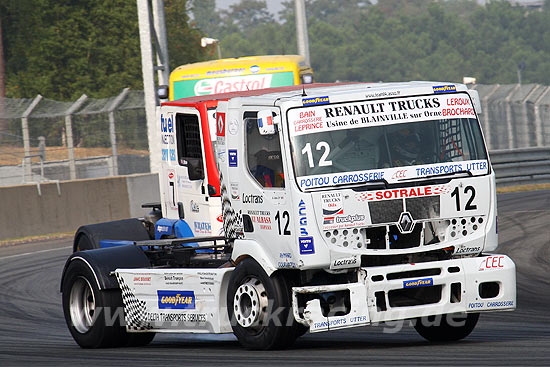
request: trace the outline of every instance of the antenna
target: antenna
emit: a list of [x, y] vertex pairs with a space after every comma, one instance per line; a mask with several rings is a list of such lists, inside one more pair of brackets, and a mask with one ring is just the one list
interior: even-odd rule
[[303, 96], [307, 96], [305, 89], [305, 85], [303, 84], [302, 83], [303, 91], [302, 96], [305, 97]]

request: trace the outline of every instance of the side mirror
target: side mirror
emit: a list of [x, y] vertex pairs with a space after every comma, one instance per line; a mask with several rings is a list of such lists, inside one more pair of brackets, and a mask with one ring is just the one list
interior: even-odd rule
[[302, 82], [302, 84], [309, 84], [313, 83], [313, 75], [311, 74], [304, 74], [301, 76]]
[[169, 87], [166, 85], [159, 85], [157, 88], [157, 95], [159, 99], [168, 99], [169, 95]]
[[279, 124], [281, 118], [277, 115], [274, 116], [271, 110], [263, 110], [258, 112], [258, 116], [257, 121], [260, 135], [272, 135], [276, 133], [275, 125]]
[[217, 191], [215, 187], [213, 185], [209, 184], [207, 185], [208, 191], [209, 196], [213, 196], [217, 195]]
[[202, 159], [198, 158], [185, 158], [184, 164], [182, 164], [188, 168], [188, 172], [189, 180], [193, 181], [198, 180], [204, 179], [204, 172], [202, 164]]

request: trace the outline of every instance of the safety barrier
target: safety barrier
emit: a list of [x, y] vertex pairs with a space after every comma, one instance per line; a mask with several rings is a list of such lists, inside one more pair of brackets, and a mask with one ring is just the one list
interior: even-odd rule
[[526, 148], [506, 150], [495, 150], [490, 152], [490, 156], [493, 167], [495, 171], [498, 186], [506, 186], [532, 184], [550, 183], [550, 147], [543, 147], [541, 148]]
[[[12, 238], [60, 232], [72, 232], [80, 225], [141, 216], [149, 210], [141, 208], [142, 203], [160, 201], [158, 174], [136, 174], [127, 176], [55, 182], [37, 182], [33, 184], [0, 187], [0, 201], [5, 209], [0, 211], [0, 223], [4, 223], [0, 229], [0, 240]], [[550, 183], [550, 147], [490, 151], [490, 157], [496, 174], [498, 186], [504, 186], [528, 184]]]
[[144, 216], [150, 209], [141, 208], [141, 203], [160, 202], [158, 174], [135, 174], [131, 175], [91, 179], [84, 179], [56, 182], [40, 181], [30, 184], [0, 187], [0, 200], [2, 204], [0, 212], [0, 240], [63, 232], [74, 232], [80, 225]]

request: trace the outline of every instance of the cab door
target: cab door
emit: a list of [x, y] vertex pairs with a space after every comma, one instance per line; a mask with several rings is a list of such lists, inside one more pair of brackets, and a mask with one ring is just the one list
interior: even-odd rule
[[161, 132], [169, 136], [162, 137], [163, 147], [163, 159], [161, 176], [163, 213], [167, 219], [182, 219], [188, 228], [185, 232], [187, 236], [191, 232], [196, 236], [206, 236], [212, 234], [208, 204], [207, 179], [207, 171], [205, 166], [204, 143], [200, 122], [200, 115], [197, 109], [190, 107], [181, 107], [179, 108], [165, 108], [165, 114], [161, 115]]
[[[279, 126], [275, 126], [275, 134], [260, 135], [261, 128], [266, 124], [273, 123], [272, 119], [258, 118], [260, 108], [256, 109], [246, 107], [241, 111], [243, 124], [244, 150], [241, 155], [237, 150], [228, 149], [228, 160], [229, 168], [242, 166], [240, 170], [241, 174], [237, 176], [230, 174], [232, 180], [230, 184], [232, 200], [239, 199], [241, 203], [244, 237], [254, 239], [264, 247], [266, 251], [273, 259], [277, 259], [277, 266], [289, 268], [297, 267], [291, 251], [294, 226], [292, 222], [297, 218], [291, 218], [291, 203], [287, 181], [286, 169], [284, 165], [284, 151], [282, 147]], [[265, 108], [260, 110], [271, 109], [274, 117], [281, 112], [277, 107]]]

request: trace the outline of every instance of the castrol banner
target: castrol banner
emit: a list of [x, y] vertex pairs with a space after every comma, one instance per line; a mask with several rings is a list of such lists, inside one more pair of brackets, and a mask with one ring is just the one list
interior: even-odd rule
[[260, 89], [284, 86], [294, 85], [294, 76], [292, 72], [278, 72], [272, 73], [248, 75], [226, 76], [224, 77], [182, 80], [174, 82], [174, 99], [192, 96], [198, 96]]
[[288, 118], [291, 136], [295, 136], [320, 132], [358, 128], [398, 123], [450, 118], [476, 118], [472, 102], [467, 93], [453, 93], [451, 94], [442, 94], [396, 98], [345, 103], [330, 104], [329, 97], [310, 98], [303, 102], [304, 107], [295, 109], [289, 111]]

